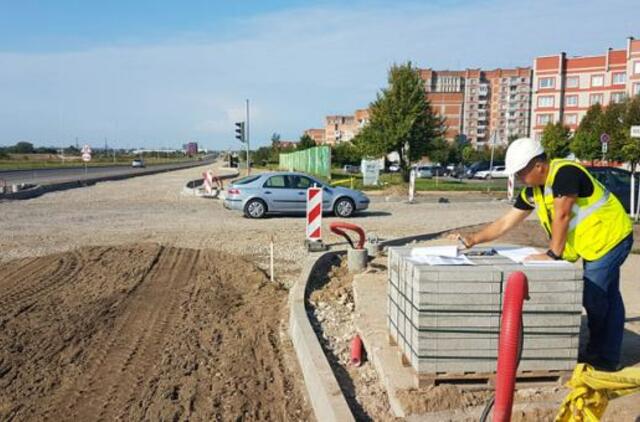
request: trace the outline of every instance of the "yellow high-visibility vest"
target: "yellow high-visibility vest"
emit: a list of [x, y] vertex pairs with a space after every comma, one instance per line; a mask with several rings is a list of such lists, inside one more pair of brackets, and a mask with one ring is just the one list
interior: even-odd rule
[[587, 198], [576, 197], [576, 202], [572, 208], [565, 248], [562, 255], [563, 259], [573, 262], [580, 258], [590, 261], [596, 260], [602, 257], [632, 232], [632, 223], [619, 200], [611, 193], [581, 165], [574, 161], [555, 159], [550, 162], [550, 166], [544, 187], [533, 187], [533, 198], [527, 198], [524, 188], [521, 193], [522, 199], [531, 206], [535, 206], [538, 217], [547, 235], [551, 238], [553, 218], [555, 213], [554, 206], [554, 198], [552, 188], [558, 170], [565, 166], [574, 166], [584, 171], [593, 184], [593, 193]]

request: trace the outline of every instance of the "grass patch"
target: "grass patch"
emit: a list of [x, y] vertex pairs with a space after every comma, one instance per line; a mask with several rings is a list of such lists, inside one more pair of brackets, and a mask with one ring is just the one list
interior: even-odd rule
[[[60, 160], [5, 160], [0, 160], [0, 170], [31, 170], [61, 168], [84, 167], [84, 162], [80, 160], [68, 160], [64, 162]], [[114, 163], [112, 159], [94, 159], [87, 163], [87, 167], [123, 166], [131, 166], [131, 162], [135, 157], [129, 157], [127, 158], [118, 158]], [[144, 158], [145, 166], [160, 164], [166, 164], [193, 161], [192, 159], [186, 158], [166, 159], [168, 158]]]

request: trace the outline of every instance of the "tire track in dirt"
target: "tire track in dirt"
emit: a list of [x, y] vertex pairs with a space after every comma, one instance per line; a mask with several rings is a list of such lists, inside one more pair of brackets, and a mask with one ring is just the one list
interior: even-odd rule
[[160, 349], [164, 340], [163, 334], [175, 314], [178, 297], [176, 291], [189, 277], [199, 255], [193, 250], [167, 248], [162, 250], [153, 266], [123, 304], [124, 308], [114, 327], [105, 338], [96, 339], [92, 348], [101, 352], [93, 357], [83, 377], [76, 380], [70, 390], [63, 392], [55, 408], [60, 412], [52, 419], [99, 420], [110, 420], [118, 416], [118, 412], [125, 411], [133, 397], [137, 396], [137, 389], [143, 388], [147, 373], [160, 353]]
[[26, 275], [20, 275], [19, 280], [28, 280], [29, 284], [22, 286], [18, 286], [4, 295], [0, 297], [0, 316], [11, 315], [15, 316], [27, 309], [39, 300], [45, 297], [58, 288], [63, 286], [75, 277], [82, 267], [83, 263], [83, 258], [78, 252], [64, 255], [64, 258], [53, 258], [57, 264], [56, 268], [51, 272], [48, 271], [52, 266], [50, 261], [46, 261], [40, 265], [36, 265], [37, 268], [33, 271], [25, 271]]

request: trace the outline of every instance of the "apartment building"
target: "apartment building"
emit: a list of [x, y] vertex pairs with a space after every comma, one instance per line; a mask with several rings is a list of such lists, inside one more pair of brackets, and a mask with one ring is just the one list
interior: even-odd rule
[[447, 130], [445, 136], [448, 140], [454, 140], [459, 133], [465, 135], [468, 141], [477, 148], [490, 144], [492, 136], [496, 143], [506, 144], [511, 136], [528, 136], [530, 116], [531, 68], [499, 69], [492, 70], [469, 69], [462, 71], [437, 71], [430, 69], [421, 69], [420, 74], [425, 83], [426, 94], [434, 111], [446, 118]]
[[343, 142], [350, 142], [369, 121], [369, 109], [359, 109], [355, 111], [354, 115], [331, 115], [325, 117], [324, 139], [323, 143], [334, 145]]
[[590, 106], [598, 103], [604, 106], [620, 101], [627, 96], [640, 95], [640, 41], [630, 37], [627, 41], [626, 49], [610, 49], [602, 55], [591, 56], [569, 57], [563, 52], [557, 55], [534, 58], [533, 71], [533, 91], [532, 102], [533, 110], [530, 123], [532, 134], [536, 139], [540, 139], [545, 126], [549, 123], [562, 122], [574, 132]]
[[430, 69], [421, 69], [419, 73], [425, 84], [426, 95], [430, 102], [432, 110], [441, 116], [446, 118], [446, 128], [445, 138], [451, 141], [455, 139], [458, 135], [463, 133], [464, 126], [463, 121], [465, 82], [465, 71], [438, 71]]
[[325, 143], [325, 134], [326, 132], [324, 128], [312, 128], [304, 131], [304, 134], [309, 136], [314, 141], [316, 145], [321, 145]]

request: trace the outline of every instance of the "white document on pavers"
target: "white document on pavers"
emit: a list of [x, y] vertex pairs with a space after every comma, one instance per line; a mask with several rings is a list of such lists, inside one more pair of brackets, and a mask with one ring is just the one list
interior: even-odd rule
[[522, 248], [495, 248], [496, 252], [500, 255], [505, 257], [517, 263], [520, 263], [526, 266], [554, 266], [573, 265], [569, 262], [564, 260], [543, 260], [525, 261], [525, 258], [531, 255], [542, 253], [535, 248], [529, 247], [524, 247]]
[[445, 266], [468, 265], [475, 265], [469, 258], [463, 255], [457, 257], [435, 256], [425, 255], [420, 256], [413, 256], [409, 258], [412, 261], [419, 264], [426, 264], [434, 266]]
[[453, 245], [449, 246], [440, 246], [422, 247], [418, 247], [412, 248], [411, 253], [411, 257], [435, 256], [442, 257], [448, 257], [453, 258], [458, 257], [458, 251], [457, 246]]

